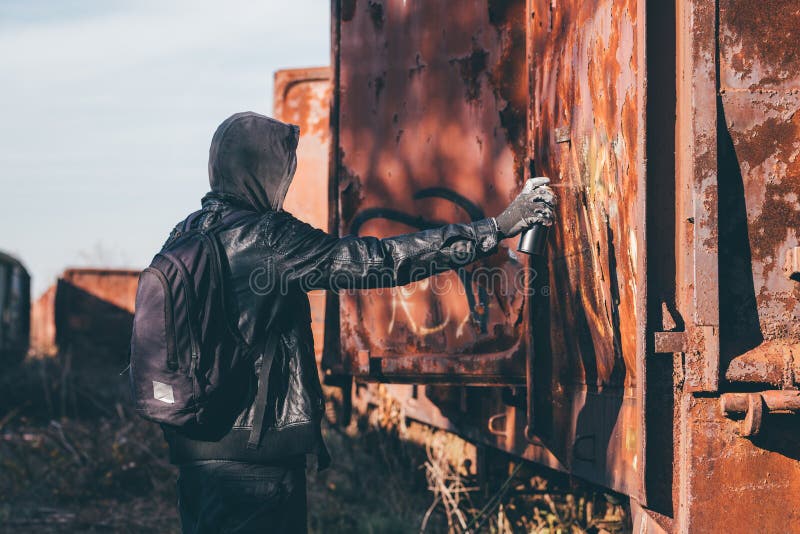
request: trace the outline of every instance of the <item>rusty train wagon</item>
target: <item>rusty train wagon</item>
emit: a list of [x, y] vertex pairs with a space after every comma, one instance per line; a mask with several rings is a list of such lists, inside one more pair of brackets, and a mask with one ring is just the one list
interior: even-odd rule
[[20, 261], [10, 255], [0, 252], [0, 365], [5, 366], [15, 365], [23, 360], [28, 351], [29, 345], [30, 315], [30, 276]]
[[[404, 288], [315, 297], [315, 317], [325, 319], [322, 365], [329, 383], [351, 384], [353, 402], [364, 402], [382, 381], [408, 416], [630, 496], [636, 532], [800, 532], [800, 429], [795, 413], [800, 407], [799, 243], [800, 213], [800, 7], [793, 1], [700, 0], [533, 0], [430, 2], [334, 0], [332, 4], [332, 62], [329, 86], [325, 70], [283, 72], [276, 93], [278, 116], [301, 124], [307, 151], [330, 151], [328, 174], [320, 163], [299, 181], [302, 202], [326, 203], [330, 232], [386, 236], [454, 221], [464, 222], [498, 214], [530, 175], [550, 176], [561, 196], [546, 258], [526, 257], [507, 239], [496, 254], [463, 274], [446, 273]], [[320, 115], [330, 93], [330, 116]]]
[[74, 352], [77, 360], [95, 365], [99, 362], [117, 365], [124, 361], [128, 352], [132, 326], [136, 289], [140, 272], [138, 270], [80, 267], [66, 269], [52, 286], [33, 303], [31, 344], [35, 353], [44, 356], [54, 356], [60, 353], [71, 358]]

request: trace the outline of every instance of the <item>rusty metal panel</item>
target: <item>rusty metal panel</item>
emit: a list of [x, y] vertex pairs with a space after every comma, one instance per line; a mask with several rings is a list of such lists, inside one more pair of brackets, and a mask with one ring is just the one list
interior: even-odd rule
[[[382, 236], [414, 230], [425, 225], [495, 214], [514, 194], [534, 163], [536, 173], [552, 176], [562, 195], [549, 272], [549, 318], [535, 329], [548, 340], [536, 354], [537, 432], [545, 441], [529, 442], [524, 436], [525, 414], [505, 406], [489, 392], [474, 394], [475, 409], [466, 416], [455, 410], [446, 415], [460, 431], [488, 441], [480, 418], [506, 411], [504, 436], [487, 436], [495, 445], [643, 499], [644, 447], [642, 405], [646, 282], [644, 268], [644, 2], [624, 1], [557, 3], [532, 1], [463, 4], [456, 10], [437, 2], [414, 6], [392, 2], [342, 2], [340, 28], [338, 192], [342, 234], [353, 231]], [[342, 296], [342, 346], [351, 372], [391, 381], [513, 383], [522, 377], [530, 332], [525, 300], [511, 293], [495, 307], [478, 307], [480, 292], [436, 294], [432, 281], [407, 289]], [[515, 275], [524, 267], [506, 242], [492, 265]], [[450, 287], [464, 287], [451, 273]], [[445, 402], [438, 397], [433, 404], [441, 409]], [[429, 412], [418, 407], [417, 418]]]
[[[517, 3], [465, 4], [447, 11], [438, 3], [410, 7], [396, 3], [341, 1], [335, 44], [340, 65], [336, 182], [343, 233], [355, 228], [382, 236], [409, 229], [407, 222], [459, 220], [456, 209], [408, 194], [437, 180], [466, 197], [451, 169], [489, 168], [475, 158], [469, 136], [483, 130], [481, 149], [491, 140], [493, 154], [509, 153], [516, 171], [509, 193], [530, 170], [553, 177], [562, 197], [550, 260], [548, 314], [533, 326], [522, 307], [522, 342], [499, 349], [497, 342], [461, 347], [446, 328], [434, 330], [451, 309], [438, 295], [398, 305], [395, 294], [365, 293], [342, 300], [343, 343], [351, 371], [388, 380], [427, 382], [427, 386], [391, 386], [387, 389], [412, 417], [618, 490], [649, 506], [651, 483], [673, 491], [673, 506], [661, 506], [676, 522], [667, 526], [679, 532], [730, 531], [792, 531], [798, 478], [796, 421], [774, 399], [796, 400], [798, 327], [798, 212], [800, 73], [795, 44], [800, 33], [800, 11], [794, 3], [735, 0], [674, 2], [654, 11], [644, 0], [528, 1], [521, 19]], [[431, 384], [459, 374], [490, 384], [515, 374], [530, 333], [535, 339], [536, 437], [527, 440], [519, 388], [481, 388]], [[515, 43], [510, 65], [518, 66], [519, 22], [526, 27], [529, 95], [498, 100], [497, 50]], [[765, 399], [764, 421], [726, 419], [719, 411], [718, 388], [729, 401], [741, 401], [734, 388], [742, 383], [785, 388], [745, 396]], [[492, 115], [506, 102], [528, 106], [525, 133], [498, 141]], [[664, 127], [674, 142], [656, 169], [647, 158], [658, 150], [652, 128]], [[661, 95], [646, 82], [658, 66], [657, 54], [670, 55], [662, 82], [676, 85]], [[671, 264], [657, 269], [657, 285], [647, 288], [645, 253], [662, 246], [656, 260]], [[644, 19], [670, 10], [669, 29], [653, 36]], [[647, 436], [653, 441], [645, 451], [645, 372], [657, 394], [648, 394]], [[671, 227], [652, 233], [658, 243], [645, 245], [645, 221]], [[481, 197], [484, 184], [465, 172], [466, 191]], [[646, 361], [646, 350], [675, 353], [673, 358]], [[644, 49], [665, 37], [671, 40], [666, 50]], [[523, 77], [502, 77], [517, 93]], [[518, 260], [504, 250], [505, 269]], [[663, 463], [645, 466], [645, 453]], [[443, 147], [438, 132], [445, 132], [450, 142]], [[494, 33], [476, 29], [488, 23]], [[664, 110], [651, 107], [659, 97]], [[650, 199], [644, 194], [658, 180]], [[505, 31], [502, 44], [491, 43]]]
[[[475, 220], [498, 214], [520, 188], [526, 166], [526, 116], [528, 89], [525, 56], [524, 1], [496, 2], [471, 1], [457, 4], [441, 1], [414, 3], [396, 0], [362, 2], [343, 0], [340, 7], [338, 47], [339, 134], [337, 179], [339, 188], [340, 232], [382, 237], [415, 231], [430, 225]], [[469, 269], [464, 277], [451, 272], [399, 289], [341, 296], [342, 349], [350, 371], [359, 374], [377, 373], [386, 378], [422, 376], [446, 367], [444, 378], [518, 382], [524, 378], [524, 300], [513, 284], [523, 265], [511, 250], [516, 243], [501, 242], [499, 255]], [[478, 268], [500, 275], [477, 277]], [[482, 363], [479, 355], [496, 354]], [[498, 279], [508, 282], [504, 288]]]
[[682, 499], [676, 514], [678, 525], [676, 532], [800, 532], [800, 509], [796, 505], [800, 484], [800, 464], [797, 460], [797, 437], [790, 416], [776, 416], [765, 424], [770, 426], [762, 431], [764, 436], [757, 439], [755, 444], [737, 433], [738, 422], [725, 419], [719, 412], [718, 399], [684, 395], [680, 410], [683, 423], [679, 431], [682, 437], [681, 456], [677, 465], [682, 477]]
[[646, 73], [644, 55], [644, 0], [561, 1], [531, 0], [531, 42], [533, 95], [530, 140], [537, 174], [549, 176], [560, 189], [559, 224], [555, 227], [550, 266], [549, 345], [537, 336], [536, 372], [547, 375], [538, 378], [537, 431], [571, 472], [643, 500], [644, 449], [643, 392], [645, 341], [645, 160], [644, 145]]
[[727, 320], [734, 340], [728, 340], [728, 359], [756, 346], [763, 340], [800, 340], [800, 286], [783, 267], [787, 263], [791, 264], [795, 249], [800, 243], [800, 95], [800, 54], [796, 49], [800, 36], [800, 9], [796, 2], [757, 2], [749, 0], [720, 0], [719, 8], [720, 85], [723, 125], [732, 142], [730, 172], [723, 179], [734, 184], [745, 203], [730, 206], [731, 213], [722, 229], [728, 240], [749, 243], [730, 255], [740, 270], [720, 272], [735, 297]]
[[[717, 220], [708, 220], [710, 233], [717, 232], [718, 271], [708, 273], [702, 281], [719, 277], [719, 298], [703, 307], [719, 306], [718, 322], [711, 333], [718, 341], [703, 349], [710, 336], [689, 332], [688, 345], [694, 346], [699, 359], [686, 358], [684, 391], [680, 392], [674, 432], [676, 437], [675, 488], [677, 532], [799, 532], [796, 499], [800, 483], [796, 415], [787, 415], [797, 409], [795, 354], [800, 333], [797, 282], [794, 278], [794, 251], [798, 243], [800, 169], [795, 162], [800, 154], [798, 115], [800, 80], [796, 42], [800, 34], [800, 9], [796, 2], [735, 0], [720, 0], [717, 4], [698, 1], [679, 3], [684, 25], [678, 39], [690, 43], [683, 47], [684, 80], [679, 93], [679, 124], [683, 112], [685, 123], [678, 130], [680, 152], [694, 153], [696, 169], [679, 176], [681, 186], [717, 174], [717, 184], [702, 197], [691, 191], [683, 206], [710, 200], [718, 205]], [[706, 380], [724, 373], [721, 398], [694, 394], [703, 373]], [[699, 291], [684, 282], [683, 315], [701, 308], [685, 294]], [[700, 144], [689, 148], [680, 143], [681, 137], [690, 127], [704, 135], [682, 139]], [[747, 382], [747, 393], [730, 393]], [[690, 257], [683, 272], [692, 268]], [[720, 366], [710, 365], [716, 356]], [[693, 314], [700, 325], [700, 313]], [[692, 243], [684, 237], [680, 244]]]
[[136, 292], [140, 271], [125, 269], [83, 268], [72, 268], [64, 271], [59, 279], [99, 300], [106, 302], [131, 314], [134, 313]]
[[[326, 67], [281, 70], [275, 73], [273, 113], [276, 119], [300, 126], [300, 138], [297, 151], [298, 163], [294, 179], [285, 199], [284, 208], [300, 219], [319, 229], [328, 230], [328, 187], [330, 132], [329, 127], [329, 113], [331, 93], [330, 69]], [[319, 361], [322, 352], [325, 326], [325, 291], [314, 291], [309, 293], [315, 350]]]
[[53, 356], [57, 353], [55, 315], [55, 309], [56, 283], [50, 287], [32, 303], [31, 312], [31, 347], [33, 352], [37, 357], [46, 356]]
[[718, 151], [716, 89], [716, 9], [714, 4], [706, 2], [677, 2], [678, 19], [677, 52], [676, 197], [676, 231], [678, 243], [677, 262], [680, 275], [678, 305], [688, 336], [685, 377], [687, 387], [694, 391], [716, 391], [719, 379], [719, 246]]

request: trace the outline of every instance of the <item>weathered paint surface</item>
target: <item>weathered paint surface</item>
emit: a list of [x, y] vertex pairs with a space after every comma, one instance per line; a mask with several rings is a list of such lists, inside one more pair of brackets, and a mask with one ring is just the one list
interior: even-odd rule
[[[524, 1], [496, 2], [471, 1], [455, 7], [449, 2], [410, 3], [399, 0], [372, 2], [350, 0], [341, 3], [339, 55], [339, 151], [340, 232], [383, 237], [450, 222], [466, 222], [498, 214], [519, 189], [524, 176], [527, 81], [525, 50]], [[433, 366], [444, 365], [453, 379], [477, 373], [466, 360], [462, 366], [457, 355], [505, 354], [508, 361], [502, 364], [507, 380], [518, 381], [523, 378], [524, 327], [523, 300], [512, 284], [522, 265], [510, 250], [516, 243], [502, 242], [499, 254], [471, 268], [463, 278], [451, 272], [394, 291], [373, 291], [341, 297], [342, 349], [356, 375], [369, 372], [369, 365], [380, 365], [380, 374], [402, 373], [425, 374], [427, 366], [389, 361], [397, 357], [424, 355]], [[479, 267], [493, 269], [509, 283], [503, 288], [497, 277], [475, 275]], [[365, 366], [359, 367], [358, 351], [368, 351]], [[448, 358], [449, 362], [437, 362], [437, 356]]]
[[[340, 232], [387, 236], [450, 221], [465, 221], [499, 213], [531, 171], [552, 177], [560, 192], [559, 221], [551, 246], [550, 281], [545, 288], [548, 321], [537, 327], [535, 336], [549, 338], [536, 351], [537, 394], [541, 408], [534, 431], [545, 441], [531, 444], [525, 437], [526, 413], [516, 409], [504, 416], [504, 438], [490, 434], [489, 441], [529, 458], [563, 467], [596, 482], [636, 496], [642, 492], [643, 450], [640, 376], [644, 349], [644, 166], [643, 139], [644, 60], [642, 2], [609, 0], [597, 2], [472, 2], [455, 8], [442, 1], [413, 6], [404, 2], [342, 2], [339, 40], [339, 186]], [[342, 351], [352, 373], [391, 381], [521, 383], [531, 334], [525, 300], [516, 287], [498, 297], [484, 298], [497, 288], [463, 283], [453, 272], [404, 288], [341, 297]], [[516, 243], [503, 243], [499, 254], [485, 263], [514, 277], [523, 266], [512, 250]], [[487, 438], [482, 418], [470, 420], [454, 410], [449, 416], [462, 422], [460, 429]], [[507, 410], [502, 400], [475, 393], [488, 417]]]
[[697, 533], [738, 532], [800, 532], [800, 507], [796, 506], [800, 483], [800, 464], [797, 460], [797, 434], [792, 415], [776, 415], [767, 420], [760, 436], [752, 440], [739, 436], [737, 422], [721, 417], [718, 399], [685, 395], [679, 411], [684, 424], [680, 429], [682, 440], [681, 460], [678, 467], [682, 474], [685, 494], [676, 515], [679, 525], [677, 532]]
[[[800, 32], [800, 9], [794, 3], [735, 0], [678, 2], [655, 11], [642, 0], [551, 1], [528, 0], [520, 19], [518, 3], [469, 4], [446, 10], [437, 3], [411, 7], [392, 2], [341, 1], [341, 61], [338, 163], [340, 230], [388, 235], [441, 221], [460, 220], [457, 207], [408, 193], [440, 182], [460, 195], [491, 203], [486, 187], [468, 172], [457, 182], [450, 170], [492, 169], [471, 150], [473, 135], [481, 138], [480, 147], [513, 163], [514, 185], [531, 172], [552, 177], [563, 199], [550, 253], [548, 299], [537, 299], [532, 331], [528, 314], [520, 302], [520, 322], [500, 330], [536, 344], [464, 341], [442, 325], [453, 317], [445, 299], [424, 294], [410, 305], [397, 305], [396, 294], [368, 292], [342, 302], [342, 341], [351, 372], [383, 380], [427, 382], [428, 386], [392, 386], [385, 389], [403, 402], [407, 415], [621, 491], [658, 510], [640, 525], [679, 532], [797, 531], [798, 437], [793, 407], [773, 402], [797, 397], [780, 389], [797, 387], [798, 320], [798, 242], [800, 127], [800, 80], [795, 43]], [[484, 383], [512, 382], [523, 352], [532, 358], [536, 399], [533, 441], [525, 437], [524, 389], [432, 385], [456, 376]], [[763, 418], [750, 438], [741, 435], [748, 423], [741, 406], [722, 415], [719, 396], [731, 402], [763, 398]], [[515, 25], [525, 27], [528, 77], [497, 75], [498, 47], [513, 67], [519, 64], [520, 32]], [[494, 118], [504, 103], [528, 126], [499, 140]], [[646, 78], [663, 66], [669, 91], [648, 87]], [[657, 159], [656, 127], [665, 129], [665, 156]], [[675, 356], [646, 355], [659, 339]], [[668, 9], [664, 31], [645, 26]], [[647, 234], [656, 244], [645, 243], [645, 222], [666, 228]], [[655, 248], [659, 267], [647, 267], [644, 256]], [[649, 273], [657, 273], [657, 283], [648, 289]], [[645, 453], [660, 464], [645, 466]], [[512, 267], [514, 257], [500, 256]]]
[[763, 339], [800, 339], [800, 285], [785, 274], [783, 267], [786, 259], [800, 242], [800, 55], [796, 46], [800, 35], [800, 6], [795, 2], [755, 2], [751, 0], [722, 0], [719, 9], [720, 85], [725, 124], [732, 140], [740, 175], [726, 176], [725, 180], [740, 180], [743, 193], [749, 251], [752, 273], [752, 281], [740, 279], [750, 291], [750, 296], [738, 305], [739, 321], [757, 319], [757, 324], [747, 326], [759, 328]]
[[[328, 189], [330, 134], [329, 125], [329, 111], [331, 94], [330, 71], [327, 67], [282, 70], [275, 73], [273, 115], [279, 120], [298, 125], [301, 131], [297, 152], [298, 161], [296, 173], [284, 203], [284, 209], [311, 225], [324, 230], [328, 229]], [[318, 360], [321, 356], [324, 338], [325, 318], [325, 293], [321, 291], [309, 292], [315, 349]]]
[[645, 86], [643, 2], [634, 0], [566, 1], [531, 0], [532, 99], [531, 149], [537, 174], [549, 176], [560, 190], [559, 223], [555, 227], [550, 266], [549, 344], [540, 337], [548, 334], [537, 329], [535, 373], [546, 374], [535, 381], [539, 386], [535, 432], [545, 440], [572, 472], [634, 496], [640, 496], [643, 469], [642, 366], [644, 355], [644, 250], [644, 90]]
[[18, 363], [27, 355], [29, 345], [30, 309], [30, 276], [22, 264], [16, 258], [0, 252], [0, 364], [7, 366]]
[[34, 355], [38, 357], [47, 356], [53, 356], [57, 353], [56, 336], [55, 311], [55, 300], [57, 284], [51, 286], [34, 301], [31, 306], [31, 348]]
[[[677, 2], [678, 24], [676, 31], [677, 47], [677, 91], [675, 207], [677, 247], [674, 255], [679, 278], [676, 316], [669, 319], [685, 324], [689, 345], [685, 354], [686, 366], [686, 388], [695, 391], [716, 391], [719, 380], [720, 267], [719, 256], [719, 168], [716, 93], [716, 39], [715, 34], [716, 6], [707, 2]], [[661, 246], [670, 247], [666, 242]]]
[[[718, 203], [718, 223], [711, 226], [718, 239], [719, 298], [705, 307], [718, 306], [718, 353], [707, 350], [691, 336], [689, 342], [701, 357], [696, 363], [718, 373], [720, 397], [694, 394], [689, 378], [694, 371], [687, 357], [686, 381], [676, 409], [675, 493], [677, 532], [800, 532], [797, 497], [800, 488], [799, 431], [797, 424], [797, 355], [800, 344], [800, 293], [793, 271], [800, 210], [800, 120], [800, 75], [796, 42], [800, 34], [800, 6], [795, 2], [736, 0], [720, 0], [716, 12], [707, 2], [689, 2], [686, 12], [706, 21], [701, 27], [688, 18], [684, 32], [705, 45], [685, 58], [686, 63], [717, 69], [716, 87], [704, 89], [704, 101], [715, 116], [705, 118], [715, 129], [702, 140], [713, 142], [715, 158], [702, 164], [718, 174], [718, 187], [710, 188], [708, 199], [689, 199], [686, 203], [709, 200]], [[692, 303], [684, 301], [682, 308], [691, 312]], [[717, 355], [719, 367], [707, 365]]]

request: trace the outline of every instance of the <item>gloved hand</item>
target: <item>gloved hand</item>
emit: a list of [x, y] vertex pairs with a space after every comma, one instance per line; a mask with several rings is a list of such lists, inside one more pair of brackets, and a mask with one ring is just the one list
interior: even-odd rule
[[495, 218], [498, 228], [502, 238], [508, 238], [516, 235], [536, 224], [542, 224], [548, 226], [552, 225], [555, 218], [554, 207], [556, 203], [556, 197], [553, 191], [548, 185], [550, 179], [539, 177], [528, 181], [522, 191], [501, 214]]

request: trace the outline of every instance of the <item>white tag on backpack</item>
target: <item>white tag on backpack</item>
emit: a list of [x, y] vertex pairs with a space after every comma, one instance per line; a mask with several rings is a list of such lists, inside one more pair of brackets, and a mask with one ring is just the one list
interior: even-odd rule
[[163, 383], [156, 381], [152, 381], [153, 385], [154, 398], [165, 403], [173, 404], [175, 402], [173, 393], [173, 389], [171, 385]]

